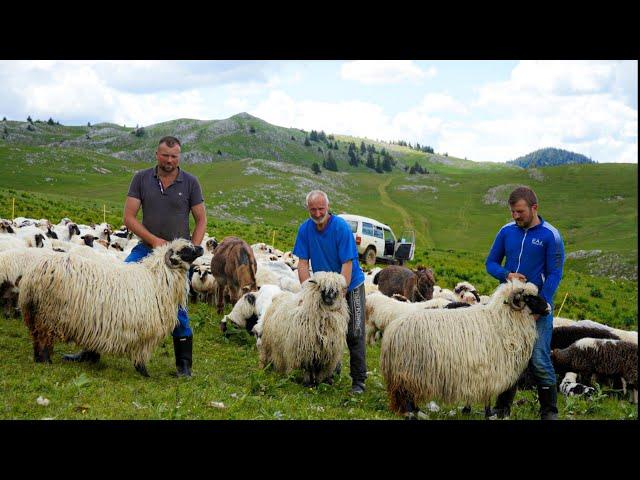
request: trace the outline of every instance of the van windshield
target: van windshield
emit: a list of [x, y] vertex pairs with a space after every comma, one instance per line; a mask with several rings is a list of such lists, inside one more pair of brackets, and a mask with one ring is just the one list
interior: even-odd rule
[[346, 220], [346, 221], [350, 227], [352, 233], [356, 233], [357, 231], [358, 222], [353, 220]]

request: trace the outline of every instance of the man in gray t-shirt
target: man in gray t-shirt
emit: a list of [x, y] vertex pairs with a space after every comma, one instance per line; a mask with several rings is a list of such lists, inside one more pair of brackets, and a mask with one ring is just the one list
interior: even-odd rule
[[[152, 252], [153, 248], [160, 246], [177, 238], [191, 239], [196, 246], [201, 244], [205, 233], [207, 220], [203, 197], [199, 183], [196, 177], [185, 172], [179, 168], [181, 145], [177, 138], [168, 136], [160, 139], [156, 154], [157, 166], [139, 171], [134, 176], [130, 185], [124, 209], [124, 224], [141, 239], [124, 262], [137, 262]], [[191, 376], [193, 336], [186, 310], [180, 307], [178, 311], [178, 324], [172, 333], [178, 376]], [[75, 361], [97, 361], [100, 355], [96, 352], [84, 351], [74, 355], [66, 355], [65, 359]], [[194, 216], [196, 226], [191, 236], [189, 230], [189, 214]], [[142, 207], [142, 222], [138, 221], [136, 215]]]

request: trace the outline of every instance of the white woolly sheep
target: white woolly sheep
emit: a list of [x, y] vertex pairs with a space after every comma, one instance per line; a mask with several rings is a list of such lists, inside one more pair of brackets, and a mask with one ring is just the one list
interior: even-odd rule
[[260, 347], [260, 366], [263, 368], [271, 362], [277, 372], [288, 373], [295, 369], [301, 369], [304, 375], [303, 382], [305, 386], [317, 385], [322, 382], [332, 383], [332, 375], [341, 359], [346, 342], [346, 337], [349, 314], [346, 299], [346, 282], [342, 275], [331, 272], [316, 272], [303, 283], [301, 292], [297, 294], [283, 292], [275, 297], [264, 315]]
[[638, 345], [620, 340], [584, 338], [563, 349], [555, 349], [551, 351], [551, 357], [555, 370], [560, 374], [568, 371], [580, 374], [588, 378], [593, 374], [609, 377], [617, 377], [621, 378], [624, 390], [627, 391], [627, 384], [633, 389], [632, 398], [633, 403], [638, 404], [637, 380], [638, 376]]
[[407, 314], [392, 322], [385, 331], [381, 347], [381, 372], [385, 380], [392, 410], [401, 414], [417, 410], [417, 404], [429, 400], [439, 400], [445, 403], [461, 403], [468, 405], [477, 401], [489, 406], [491, 398], [505, 391], [513, 385], [529, 362], [537, 334], [533, 314], [547, 314], [547, 302], [537, 294], [537, 287], [530, 283], [511, 281], [499, 286], [488, 305], [477, 304], [464, 309], [427, 309]]
[[120, 264], [97, 261], [65, 253], [44, 258], [37, 262], [32, 269], [24, 274], [20, 286], [19, 305], [33, 340], [35, 362], [51, 362], [54, 340], [73, 341], [84, 348], [97, 352], [123, 355], [132, 360], [137, 371], [144, 376], [148, 376], [145, 365], [155, 348], [176, 326], [178, 305], [187, 306], [187, 286], [186, 275], [192, 261], [202, 253], [202, 248], [182, 239], [177, 239], [156, 249], [139, 263]]
[[422, 302], [411, 302], [399, 300], [393, 297], [389, 297], [379, 292], [375, 292], [366, 296], [365, 309], [365, 336], [367, 344], [373, 344], [377, 333], [383, 334], [385, 330], [391, 322], [399, 318], [404, 314], [430, 308], [442, 308], [449, 303], [449, 300], [442, 298], [437, 298]]
[[191, 280], [191, 286], [194, 291], [202, 296], [204, 301], [210, 305], [214, 305], [218, 286], [217, 282], [211, 273], [211, 269], [210, 265], [196, 265], [193, 269], [193, 274]]

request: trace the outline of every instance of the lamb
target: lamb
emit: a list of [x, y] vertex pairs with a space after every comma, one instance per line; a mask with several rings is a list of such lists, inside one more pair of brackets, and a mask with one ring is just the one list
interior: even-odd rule
[[346, 343], [346, 338], [349, 315], [346, 299], [346, 281], [342, 275], [332, 272], [316, 272], [303, 283], [301, 292], [297, 294], [284, 292], [276, 296], [264, 314], [261, 339], [259, 349], [261, 369], [271, 362], [276, 371], [286, 374], [295, 369], [301, 369], [303, 373], [303, 385], [308, 386], [315, 386], [322, 382], [332, 383], [332, 376], [341, 359]]
[[389, 325], [382, 340], [380, 363], [390, 401], [391, 410], [401, 414], [414, 415], [418, 403], [433, 399], [448, 403], [461, 403], [467, 405], [477, 401], [489, 406], [491, 398], [505, 391], [516, 383], [519, 376], [526, 368], [532, 353], [537, 334], [533, 314], [548, 314], [547, 302], [539, 295], [535, 285], [514, 280], [500, 285], [488, 305], [477, 304], [463, 309], [426, 309], [404, 315]]
[[193, 274], [191, 280], [191, 287], [196, 293], [201, 294], [206, 302], [210, 305], [215, 301], [218, 285], [215, 279], [211, 273], [211, 269], [209, 265], [196, 265], [193, 270]]
[[415, 270], [411, 270], [403, 266], [393, 266], [394, 265], [385, 268], [374, 276], [373, 283], [378, 285], [379, 290], [386, 295], [390, 296], [397, 293], [406, 297], [411, 301], [424, 301], [432, 299], [435, 281], [432, 270], [422, 266], [418, 266]]
[[559, 391], [566, 396], [591, 396], [595, 391], [594, 387], [590, 387], [577, 382], [577, 374], [573, 372], [567, 372], [560, 384]]
[[187, 272], [192, 261], [203, 253], [203, 249], [184, 239], [178, 239], [154, 249], [153, 253], [138, 263], [122, 264], [79, 257], [69, 253], [58, 254], [42, 259], [23, 275], [20, 285], [19, 304], [25, 322], [33, 339], [34, 361], [51, 363], [54, 340], [73, 341], [89, 351], [124, 355], [133, 361], [136, 370], [143, 376], [149, 376], [145, 365], [155, 348], [173, 329], [177, 322], [176, 314], [179, 305], [187, 306]]
[[275, 285], [265, 285], [260, 288], [258, 292], [250, 292], [245, 294], [238, 300], [229, 314], [224, 316], [221, 322], [221, 331], [227, 332], [227, 324], [229, 320], [237, 327], [246, 329], [249, 333], [256, 336], [257, 345], [259, 346], [261, 342], [262, 329], [264, 314], [272, 302], [274, 297], [284, 292], [281, 288]]
[[454, 289], [454, 293], [459, 296], [459, 301], [471, 304], [480, 303], [480, 297], [475, 287], [468, 282], [464, 281], [457, 284]]
[[638, 372], [638, 345], [620, 340], [584, 338], [563, 349], [555, 349], [551, 351], [551, 356], [556, 372], [563, 373], [568, 371], [584, 375], [588, 378], [593, 374], [607, 376], [620, 377], [625, 391], [628, 385], [632, 387], [632, 400], [634, 404], [638, 404], [638, 392], [637, 388]]

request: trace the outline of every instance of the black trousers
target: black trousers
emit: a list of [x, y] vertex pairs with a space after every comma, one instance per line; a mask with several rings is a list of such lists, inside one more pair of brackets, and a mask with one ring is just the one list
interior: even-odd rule
[[349, 310], [349, 319], [347, 337], [347, 345], [349, 349], [350, 359], [350, 374], [353, 383], [358, 382], [364, 383], [367, 377], [365, 330], [365, 288], [363, 283], [360, 286], [347, 293], [346, 298]]

